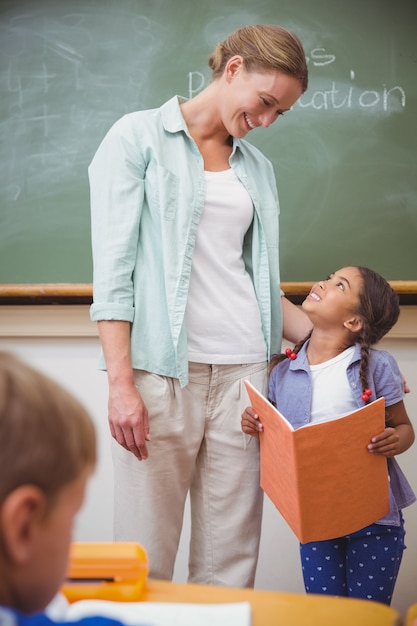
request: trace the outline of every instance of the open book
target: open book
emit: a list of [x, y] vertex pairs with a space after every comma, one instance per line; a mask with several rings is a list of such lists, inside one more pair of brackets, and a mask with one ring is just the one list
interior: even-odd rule
[[54, 621], [71, 622], [88, 617], [102, 616], [116, 620], [127, 626], [213, 626], [213, 624], [224, 624], [228, 626], [251, 626], [251, 607], [249, 602], [237, 602], [210, 604], [170, 602], [119, 602], [103, 600], [79, 600], [69, 605], [63, 596], [59, 594], [47, 609], [47, 613]]
[[385, 457], [372, 454], [367, 449], [370, 439], [385, 429], [385, 400], [381, 398], [345, 416], [327, 422], [311, 423], [294, 430], [287, 420], [249, 381], [245, 381], [251, 404], [263, 425], [263, 430], [260, 434], [261, 486], [302, 543], [336, 538], [356, 531], [374, 522], [389, 512], [389, 495], [387, 461]]

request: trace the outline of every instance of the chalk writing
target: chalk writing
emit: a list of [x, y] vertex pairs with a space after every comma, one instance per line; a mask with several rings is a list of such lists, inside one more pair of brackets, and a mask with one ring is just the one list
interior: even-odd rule
[[[72, 13], [54, 9], [54, 3], [46, 2], [25, 12], [18, 5], [7, 20], [0, 11], [0, 39], [1, 43], [0, 84], [2, 103], [0, 126], [1, 136], [1, 159], [4, 165], [0, 173], [0, 203], [2, 207], [14, 206], [14, 217], [10, 220], [1, 214], [1, 227], [4, 238], [10, 233], [10, 228], [18, 229], [18, 207], [34, 206], [38, 199], [44, 206], [47, 195], [51, 200], [51, 206], [56, 207], [51, 198], [60, 198], [68, 181], [78, 181], [76, 187], [83, 200], [74, 209], [84, 211], [88, 204], [87, 166], [99, 142], [113, 122], [123, 114], [140, 107], [141, 88], [149, 78], [148, 70], [163, 44], [156, 24], [145, 17], [136, 17], [130, 21], [116, 11], [114, 20], [112, 14], [90, 5]], [[141, 54], [125, 55], [124, 41], [128, 39], [131, 50], [140, 49]], [[38, 220], [34, 226], [40, 230], [48, 228], [49, 224]], [[23, 219], [20, 224], [23, 233], [25, 227]]]
[[[333, 80], [320, 89], [314, 87], [317, 82], [312, 72], [310, 78], [310, 89], [295, 103], [294, 108], [321, 110], [325, 111], [334, 110], [344, 110], [357, 109], [377, 111], [381, 111], [385, 113], [397, 111], [404, 109], [406, 105], [406, 93], [404, 88], [399, 85], [389, 86], [383, 84], [379, 88], [365, 89], [347, 84], [340, 84]], [[308, 58], [314, 67], [331, 66], [336, 60], [336, 54], [324, 54], [325, 48], [315, 48]], [[188, 97], [191, 98], [204, 88], [207, 83], [203, 74], [199, 71], [189, 71], [188, 76]], [[355, 78], [355, 73], [352, 69], [349, 75], [352, 82]]]
[[312, 60], [314, 67], [320, 67], [332, 64], [336, 61], [336, 56], [333, 54], [326, 54], [325, 48], [316, 48], [311, 51], [310, 56], [306, 55], [308, 64]]
[[203, 73], [194, 71], [188, 73], [188, 94], [190, 99], [195, 95], [202, 90], [205, 85], [205, 78]]
[[406, 104], [406, 97], [405, 90], [399, 86], [394, 86], [388, 89], [384, 84], [380, 90], [362, 90], [351, 86], [347, 88], [339, 85], [334, 81], [332, 81], [329, 89], [316, 90], [311, 93], [308, 92], [297, 101], [295, 108], [311, 108], [317, 110], [336, 110], [357, 108], [365, 110], [379, 110], [384, 112], [397, 111], [403, 109]]

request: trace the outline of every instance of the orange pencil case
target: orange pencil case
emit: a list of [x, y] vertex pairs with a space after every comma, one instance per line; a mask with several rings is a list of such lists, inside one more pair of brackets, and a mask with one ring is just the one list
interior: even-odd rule
[[148, 560], [147, 553], [141, 545], [133, 542], [95, 543], [74, 542], [70, 549], [69, 568], [66, 581], [61, 590], [70, 603], [83, 599], [100, 599], [116, 601], [136, 601], [140, 598], [148, 573]]

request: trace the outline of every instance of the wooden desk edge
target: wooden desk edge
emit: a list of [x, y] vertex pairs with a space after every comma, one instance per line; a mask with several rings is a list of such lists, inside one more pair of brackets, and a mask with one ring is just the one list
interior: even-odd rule
[[345, 626], [353, 624], [360, 626], [379, 626], [391, 622], [390, 626], [400, 626], [403, 622], [397, 610], [386, 605], [367, 600], [320, 595], [252, 589], [219, 587], [215, 586], [181, 583], [147, 579], [141, 598], [144, 602], [171, 602], [211, 604], [247, 602], [251, 605], [252, 619], [252, 626], [269, 626], [273, 623], [285, 626], [294, 626], [303, 623], [320, 626]]

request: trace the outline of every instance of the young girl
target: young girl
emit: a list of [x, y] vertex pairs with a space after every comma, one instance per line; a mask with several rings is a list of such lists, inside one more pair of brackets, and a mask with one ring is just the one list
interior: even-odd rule
[[[416, 500], [415, 496], [394, 457], [408, 449], [414, 441], [414, 432], [403, 403], [404, 383], [395, 359], [385, 351], [371, 349], [395, 324], [399, 315], [398, 297], [384, 278], [368, 268], [351, 266], [340, 270], [314, 285], [302, 306], [313, 324], [313, 329], [307, 338], [284, 354], [273, 356], [270, 364], [269, 399], [285, 415], [296, 429], [306, 423], [327, 420], [342, 416], [380, 397], [385, 397], [386, 413], [386, 429], [381, 433], [376, 433], [368, 445], [369, 452], [387, 457], [390, 482], [390, 512], [385, 517], [354, 533], [327, 541], [311, 542], [300, 546], [304, 584], [307, 592], [369, 599], [390, 604], [404, 548], [404, 524], [401, 510]], [[256, 437], [263, 427], [252, 408], [248, 407], [242, 415], [242, 429], [246, 433]], [[329, 442], [329, 445], [343, 445], [343, 442]]]

